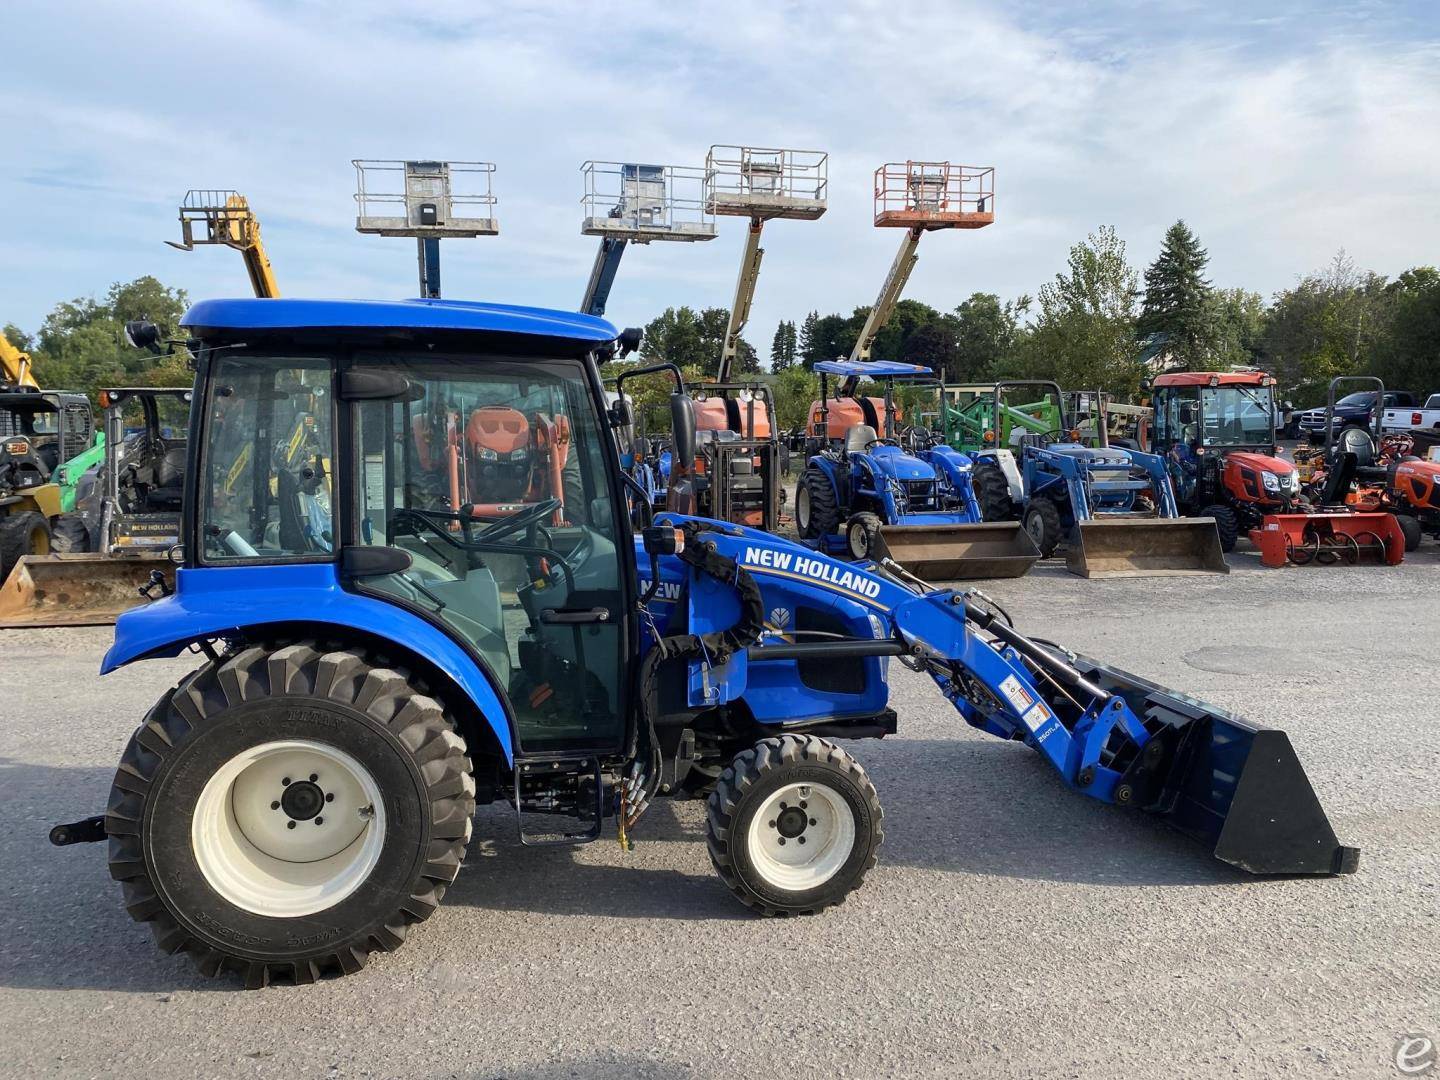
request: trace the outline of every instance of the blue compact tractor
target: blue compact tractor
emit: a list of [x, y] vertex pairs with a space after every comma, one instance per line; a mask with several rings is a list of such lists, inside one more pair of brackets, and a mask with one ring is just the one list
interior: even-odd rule
[[[102, 841], [131, 918], [149, 924], [161, 949], [189, 953], [205, 974], [234, 973], [250, 986], [357, 972], [375, 951], [395, 949], [437, 909], [464, 864], [477, 804], [509, 805], [525, 845], [585, 843], [611, 827], [626, 845], [656, 797], [702, 800], [709, 855], [724, 887], [760, 916], [813, 915], [847, 898], [875, 866], [883, 835], [879, 795], [849, 747], [893, 734], [901, 720], [888, 704], [890, 664], [928, 676], [959, 722], [996, 737], [991, 754], [1034, 752], [1078, 795], [1155, 814], [1245, 871], [1293, 875], [1353, 872], [1358, 853], [1338, 842], [1285, 735], [1025, 635], [981, 594], [929, 586], [894, 565], [856, 565], [746, 526], [666, 511], [632, 528], [618, 440], [629, 410], [606, 402], [599, 367], [617, 351], [617, 330], [599, 318], [567, 312], [450, 301], [367, 302], [269, 299], [202, 301], [183, 320], [197, 367], [174, 572], [154, 571], [148, 603], [121, 616], [102, 670], [195, 652], [198, 665], [138, 719], [98, 816], [53, 827], [54, 844]], [[694, 402], [680, 392], [671, 397], [673, 461], [696, 460]], [[507, 857], [485, 860], [484, 874], [505, 874]], [[1036, 822], [1015, 822], [1017, 844]]]
[[[820, 550], [860, 560], [889, 558], [924, 580], [1020, 576], [1040, 557], [1021, 528], [1001, 523], [984, 524], [972, 483], [972, 460], [921, 428], [901, 428], [893, 388], [897, 381], [939, 385], [929, 368], [905, 363], [835, 360], [814, 365], [821, 378], [821, 397], [812, 407], [811, 452], [797, 486], [796, 520], [801, 539]], [[882, 400], [858, 395], [861, 380], [880, 382], [885, 389]], [[842, 380], [834, 398], [828, 393], [831, 376]]]

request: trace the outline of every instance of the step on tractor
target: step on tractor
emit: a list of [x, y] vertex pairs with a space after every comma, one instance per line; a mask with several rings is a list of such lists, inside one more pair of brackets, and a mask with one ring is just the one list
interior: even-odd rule
[[1375, 562], [1394, 565], [1403, 559], [1404, 535], [1392, 514], [1357, 512], [1324, 498], [1318, 506], [1304, 500], [1297, 465], [1278, 456], [1275, 435], [1274, 379], [1261, 371], [1169, 373], [1157, 376], [1150, 385], [1155, 411], [1154, 452], [1165, 455], [1179, 506], [1184, 513], [1214, 518], [1223, 551], [1231, 551], [1244, 531], [1267, 566]]
[[[103, 815], [53, 827], [54, 844], [104, 840], [130, 916], [150, 925], [162, 950], [189, 953], [204, 974], [235, 973], [250, 987], [356, 971], [432, 915], [462, 868], [477, 803], [510, 803], [525, 845], [592, 841], [610, 824], [627, 844], [657, 796], [705, 799], [708, 852], [723, 884], [761, 916], [814, 914], [847, 898], [875, 865], [884, 830], [876, 786], [843, 743], [895, 733], [886, 669], [894, 661], [928, 676], [962, 722], [1039, 754], [1078, 795], [1156, 815], [1233, 865], [1258, 874], [1353, 873], [1359, 852], [1339, 842], [1286, 736], [1024, 634], [981, 593], [932, 588], [899, 570], [843, 563], [792, 541], [733, 524], [665, 512], [635, 532], [598, 366], [616, 349], [616, 329], [598, 318], [472, 302], [205, 300], [184, 321], [196, 343], [197, 391], [184, 472], [183, 559], [154, 601], [121, 616], [103, 670], [196, 650], [203, 662], [149, 709], [123, 752]], [[554, 494], [489, 517], [453, 498], [415, 421], [437, 400], [464, 415], [489, 405], [525, 410], [539, 395], [568, 417], [581, 498], [565, 504]], [[693, 402], [673, 397], [675, 460], [694, 456]], [[289, 419], [302, 410], [313, 418], [303, 461], [288, 454]], [[228, 481], [245, 446], [240, 484]]]
[[142, 600], [153, 571], [169, 565], [172, 550], [180, 543], [180, 520], [191, 387], [124, 387], [99, 390], [104, 429], [100, 444], [101, 459], [76, 478], [73, 513], [66, 517], [69, 540], [66, 552], [24, 558], [0, 587], [0, 628], [105, 625]]
[[1345, 505], [1356, 511], [1392, 514], [1403, 535], [1405, 552], [1416, 551], [1427, 532], [1440, 537], [1440, 463], [1425, 460], [1416, 454], [1414, 437], [1408, 432], [1381, 434], [1379, 413], [1373, 414], [1370, 428], [1338, 421], [1334, 411], [1337, 394], [1347, 383], [1373, 386], [1376, 398], [1384, 400], [1384, 382], [1373, 376], [1344, 376], [1332, 380], [1328, 394], [1328, 413], [1322, 448], [1296, 451], [1296, 461], [1306, 496], [1316, 502]]
[[[934, 384], [935, 376], [928, 367], [894, 362], [838, 360], [817, 362], [821, 396], [810, 409], [813, 452], [797, 484], [796, 517], [800, 538], [820, 551], [840, 553], [857, 560], [891, 559], [925, 580], [950, 580], [1021, 576], [1040, 556], [1019, 525], [983, 521], [972, 484], [970, 459], [919, 430], [902, 428], [894, 391], [896, 382]], [[858, 389], [864, 380], [880, 383], [885, 390], [881, 398], [861, 396]], [[830, 378], [841, 380], [833, 398], [830, 393]]]

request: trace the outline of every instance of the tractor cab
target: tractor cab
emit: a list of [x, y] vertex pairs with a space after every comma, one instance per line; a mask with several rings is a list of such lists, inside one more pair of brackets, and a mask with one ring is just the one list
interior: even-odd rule
[[16, 391], [0, 392], [0, 493], [36, 488], [49, 482], [61, 465], [91, 447], [95, 435], [89, 399], [82, 394]]

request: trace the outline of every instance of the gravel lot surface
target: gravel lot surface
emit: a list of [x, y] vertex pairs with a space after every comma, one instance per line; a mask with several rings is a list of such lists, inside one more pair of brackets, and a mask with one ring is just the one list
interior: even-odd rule
[[0, 897], [0, 1074], [7, 1076], [624, 1078], [1062, 1076], [1395, 1076], [1395, 1041], [1405, 1031], [1440, 1037], [1440, 714], [1433, 691], [1440, 631], [1440, 556], [1432, 545], [1397, 568], [1262, 570], [1253, 554], [1233, 555], [1231, 576], [1082, 581], [1047, 563], [1025, 579], [988, 585], [1024, 628], [1288, 732], [1342, 840], [1363, 848], [1360, 874], [1333, 880], [1253, 880], [1154, 822], [1068, 794], [1035, 753], [966, 730], [926, 680], [896, 667], [893, 700], [900, 736], [855, 745], [888, 810], [880, 865], [844, 906], [813, 918], [770, 922], [751, 917], [718, 882], [704, 853], [700, 804], [660, 804], [641, 825], [633, 853], [608, 840], [575, 850], [521, 850], [505, 813], [482, 808], [466, 867], [435, 917], [357, 976], [307, 987], [247, 992], [199, 977], [185, 957], [165, 957], [126, 915], [98, 844], [55, 850], [45, 840], [49, 825], [102, 811], [117, 756], [140, 715], [194, 660], [150, 662], [102, 679], [95, 675], [108, 630], [0, 631]]

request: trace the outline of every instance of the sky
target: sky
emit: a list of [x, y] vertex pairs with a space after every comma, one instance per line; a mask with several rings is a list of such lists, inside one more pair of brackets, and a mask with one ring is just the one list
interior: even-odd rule
[[[872, 303], [901, 236], [872, 226], [871, 173], [885, 161], [946, 160], [996, 168], [995, 225], [926, 235], [905, 296], [948, 310], [976, 291], [1031, 296], [1063, 266], [1069, 247], [1103, 224], [1115, 225], [1138, 269], [1154, 258], [1167, 225], [1184, 217], [1208, 249], [1214, 284], [1275, 293], [1345, 249], [1360, 267], [1391, 276], [1413, 265], [1440, 262], [1440, 2], [1150, 2], [1014, 3], [736, 0], [713, 7], [670, 0], [380, 3], [372, 0], [5, 1], [0, 7], [6, 73], [0, 83], [0, 134], [9, 149], [0, 176], [0, 320], [33, 332], [57, 301], [104, 293], [110, 283], [150, 274], [197, 297], [248, 294], [240, 257], [219, 247], [179, 253], [176, 208], [187, 188], [236, 188], [256, 208], [284, 295], [402, 297], [417, 293], [413, 242], [355, 233], [353, 157], [494, 161], [499, 236], [442, 243], [445, 296], [575, 308], [598, 242], [580, 234], [583, 161], [594, 159], [700, 166], [713, 142], [828, 151], [829, 211], [817, 221], [777, 221], [766, 227], [764, 267], [746, 337], [766, 356], [777, 322]], [[746, 226], [741, 219], [721, 218], [719, 238], [703, 244], [652, 244], [627, 251], [606, 315], [618, 325], [640, 325], [669, 305], [730, 306]]]

